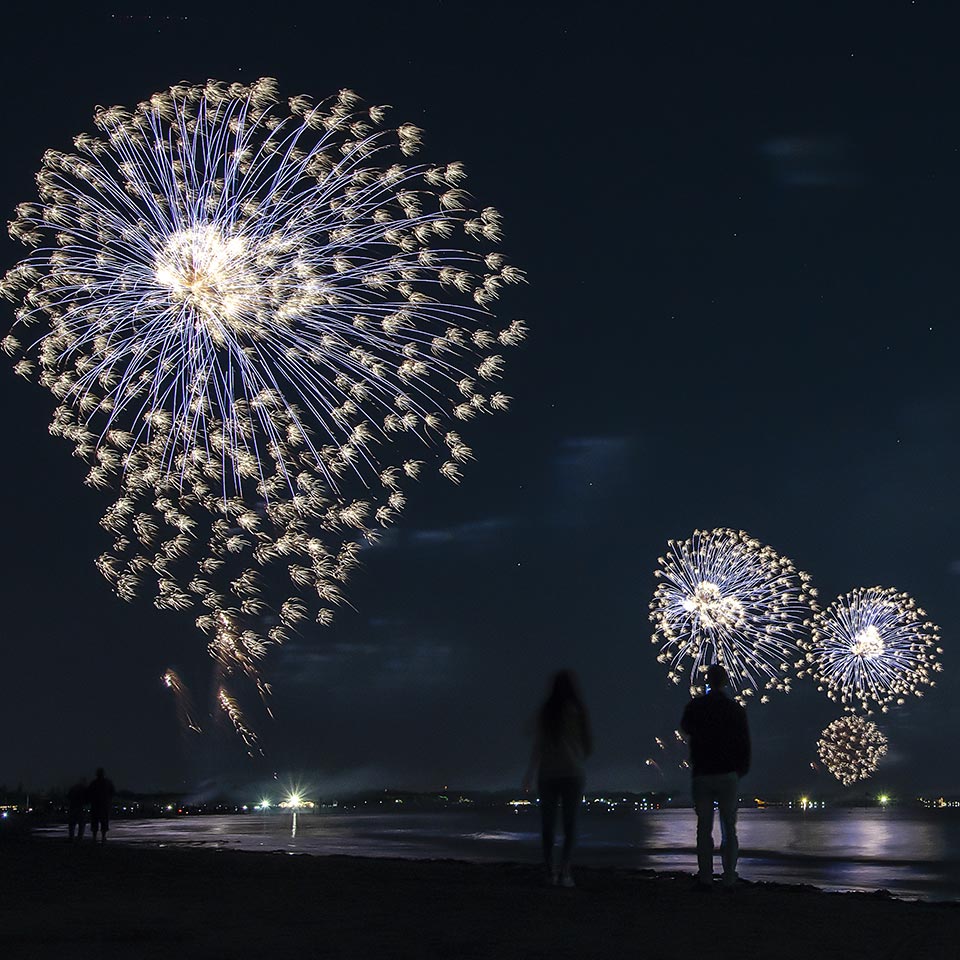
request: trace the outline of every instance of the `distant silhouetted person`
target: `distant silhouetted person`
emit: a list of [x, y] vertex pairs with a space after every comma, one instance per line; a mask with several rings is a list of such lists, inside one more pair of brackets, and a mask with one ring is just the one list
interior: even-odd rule
[[106, 779], [103, 768], [97, 768], [96, 777], [88, 787], [88, 797], [90, 805], [90, 819], [93, 838], [96, 842], [98, 827], [101, 833], [101, 841], [105, 842], [109, 826], [109, 819], [114, 791], [114, 787], [111, 781]]
[[739, 849], [736, 827], [738, 804], [739, 780], [749, 771], [751, 755], [750, 739], [746, 711], [727, 695], [728, 675], [722, 666], [714, 664], [707, 670], [707, 693], [691, 700], [685, 708], [680, 725], [689, 740], [692, 772], [692, 797], [697, 816], [698, 885], [700, 889], [711, 890], [713, 875], [713, 834], [714, 802], [718, 804], [721, 830], [721, 850], [724, 886], [733, 886], [737, 879], [736, 869]]
[[[543, 855], [550, 883], [572, 887], [571, 858], [576, 836], [576, 818], [583, 794], [585, 758], [592, 752], [592, 739], [587, 711], [578, 690], [574, 675], [569, 670], [561, 670], [554, 676], [549, 694], [538, 713], [535, 741], [524, 785], [529, 791], [536, 773], [541, 815]], [[564, 838], [559, 868], [554, 861], [555, 828], [558, 804], [562, 806]]]
[[88, 801], [88, 788], [85, 778], [71, 787], [67, 792], [68, 814], [68, 832], [70, 840], [83, 838], [85, 827], [84, 807]]

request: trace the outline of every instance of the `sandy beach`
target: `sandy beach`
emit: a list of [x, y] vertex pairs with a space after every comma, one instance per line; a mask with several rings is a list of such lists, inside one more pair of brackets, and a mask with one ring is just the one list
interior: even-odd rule
[[0, 839], [4, 880], [0, 914], [0, 952], [6, 960], [160, 958], [231, 960], [285, 956], [308, 958], [465, 958], [648, 957], [829, 958], [912, 959], [956, 958], [960, 926], [960, 905], [901, 902], [883, 894], [826, 894], [810, 886], [745, 883], [732, 892], [695, 893], [689, 876], [611, 869], [579, 869], [576, 890], [544, 886], [540, 872], [528, 865], [304, 856], [191, 847], [97, 846], [19, 834]]

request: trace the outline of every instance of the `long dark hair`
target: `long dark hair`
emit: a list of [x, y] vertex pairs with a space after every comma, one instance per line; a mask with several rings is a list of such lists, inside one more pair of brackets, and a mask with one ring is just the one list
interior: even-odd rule
[[579, 712], [585, 739], [589, 738], [586, 708], [581, 697], [575, 675], [570, 670], [562, 669], [554, 675], [549, 694], [541, 708], [539, 716], [539, 725], [541, 733], [551, 741], [558, 741], [562, 734], [563, 716], [568, 705], [574, 706]]

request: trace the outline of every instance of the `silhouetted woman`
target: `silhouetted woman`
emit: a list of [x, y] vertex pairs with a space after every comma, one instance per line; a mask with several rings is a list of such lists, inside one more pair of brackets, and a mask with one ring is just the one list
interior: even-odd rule
[[[550, 883], [574, 886], [571, 870], [571, 857], [576, 835], [576, 816], [582, 799], [585, 760], [592, 750], [592, 741], [587, 711], [579, 693], [575, 677], [571, 671], [561, 670], [553, 678], [549, 695], [540, 710], [537, 719], [536, 737], [524, 786], [529, 791], [536, 772], [541, 814], [543, 854]], [[557, 806], [562, 806], [564, 838], [559, 869], [554, 860]]]

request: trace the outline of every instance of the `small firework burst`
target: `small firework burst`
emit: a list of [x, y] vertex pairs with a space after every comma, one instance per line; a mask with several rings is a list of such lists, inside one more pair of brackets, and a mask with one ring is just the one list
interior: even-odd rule
[[[711, 662], [722, 664], [730, 677], [731, 691], [741, 703], [761, 691], [790, 691], [792, 670], [800, 659], [799, 636], [815, 606], [815, 592], [806, 573], [796, 570], [792, 562], [742, 531], [720, 528], [709, 531], [697, 531], [686, 541], [669, 541], [667, 555], [659, 558], [658, 585], [650, 608], [654, 631], [651, 642], [660, 646], [658, 660], [668, 666], [668, 679], [679, 684], [689, 668], [691, 695], [703, 692], [703, 675]], [[766, 702], [768, 697], [762, 692], [759, 701]]]
[[887, 738], [871, 720], [855, 715], [846, 715], [829, 724], [822, 732], [817, 747], [819, 758], [830, 773], [845, 786], [870, 777], [876, 770], [879, 762], [887, 752]]
[[871, 714], [875, 707], [886, 713], [890, 706], [903, 705], [909, 696], [922, 697], [926, 688], [935, 686], [934, 675], [943, 669], [937, 657], [943, 652], [939, 644], [939, 627], [927, 619], [927, 615], [909, 595], [892, 588], [858, 588], [840, 597], [814, 618], [810, 640], [806, 642], [807, 671], [826, 694], [849, 711], [859, 708]]

